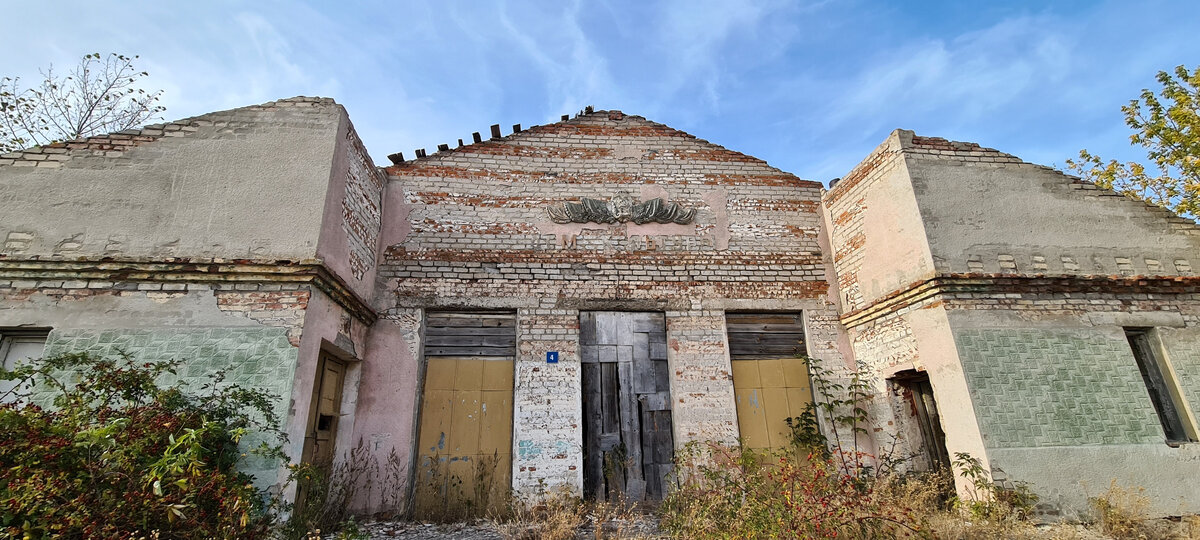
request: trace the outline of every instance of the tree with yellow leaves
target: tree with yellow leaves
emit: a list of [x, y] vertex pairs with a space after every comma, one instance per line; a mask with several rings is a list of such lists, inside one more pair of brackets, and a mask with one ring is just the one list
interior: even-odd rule
[[1135, 131], [1130, 137], [1131, 142], [1147, 149], [1147, 165], [1139, 162], [1122, 163], [1115, 160], [1107, 161], [1085, 150], [1080, 151], [1078, 160], [1067, 160], [1067, 167], [1083, 178], [1100, 186], [1170, 209], [1178, 214], [1193, 217], [1200, 215], [1200, 66], [1190, 72], [1182, 65], [1175, 68], [1174, 73], [1160, 71], [1156, 78], [1163, 88], [1157, 93], [1144, 88], [1140, 97], [1122, 108], [1127, 125]]

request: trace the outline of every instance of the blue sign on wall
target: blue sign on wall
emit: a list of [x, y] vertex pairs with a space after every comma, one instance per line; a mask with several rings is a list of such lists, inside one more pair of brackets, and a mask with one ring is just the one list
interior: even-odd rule
[[546, 362], [552, 364], [558, 363], [559, 353], [558, 351], [547, 351], [546, 354]]

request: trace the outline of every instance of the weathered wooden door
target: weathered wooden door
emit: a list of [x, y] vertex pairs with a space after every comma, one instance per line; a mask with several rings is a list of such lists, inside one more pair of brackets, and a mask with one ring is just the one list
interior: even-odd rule
[[945, 442], [945, 435], [940, 422], [940, 416], [927, 373], [911, 371], [898, 372], [893, 379], [905, 390], [904, 395], [911, 408], [911, 413], [915, 418], [921, 431], [924, 455], [930, 469], [950, 470], [951, 464]]
[[435, 313], [427, 314], [424, 348], [426, 366], [420, 414], [414, 512], [418, 519], [442, 520], [476, 517], [501, 509], [511, 488], [512, 426], [516, 321], [513, 313]]
[[580, 338], [582, 369], [582, 394], [584, 418], [584, 491], [591, 499], [604, 500], [623, 495], [629, 500], [660, 500], [665, 493], [666, 479], [673, 467], [673, 443], [664, 315], [660, 313], [580, 312]]
[[308, 440], [310, 447], [308, 454], [312, 464], [327, 469], [331, 466], [334, 455], [345, 371], [345, 364], [328, 354], [322, 353], [320, 357], [316, 396], [315, 413], [311, 420]]
[[[336, 447], [336, 437], [340, 416], [340, 408], [346, 368], [344, 363], [328, 353], [320, 352], [313, 390], [313, 399], [302, 451], [301, 461], [312, 465], [327, 474], [331, 473]], [[294, 512], [301, 513], [307, 503], [309, 485], [299, 483]]]

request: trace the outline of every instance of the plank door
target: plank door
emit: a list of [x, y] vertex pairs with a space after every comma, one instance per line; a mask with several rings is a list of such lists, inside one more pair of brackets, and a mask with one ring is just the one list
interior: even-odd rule
[[418, 519], [443, 520], [482, 516], [504, 504], [511, 487], [511, 468], [515, 338], [515, 318], [514, 314], [472, 313], [431, 313], [427, 316], [424, 344], [426, 366], [420, 416], [414, 510]]
[[813, 399], [809, 373], [802, 357], [806, 352], [801, 313], [726, 313], [726, 321], [740, 437], [744, 446], [756, 449], [779, 449], [788, 447], [792, 439], [786, 419], [800, 416]]
[[598, 500], [609, 500], [622, 496], [631, 501], [661, 500], [666, 490], [666, 479], [672, 471], [674, 450], [666, 348], [665, 319], [663, 313], [580, 312], [581, 377], [584, 420], [584, 489], [588, 497]]
[[[336, 435], [341, 414], [340, 412], [346, 367], [345, 363], [322, 351], [319, 355], [311, 410], [302, 451], [302, 462], [312, 464], [327, 475], [331, 473], [336, 449]], [[307, 503], [309, 485], [301, 483], [298, 488], [294, 512], [301, 513]]]
[[316, 393], [315, 411], [310, 421], [310, 427], [307, 438], [309, 448], [306, 453], [310, 458], [310, 463], [327, 470], [331, 467], [336, 447], [336, 435], [341, 414], [340, 410], [345, 374], [345, 363], [326, 353], [322, 353], [320, 357]]

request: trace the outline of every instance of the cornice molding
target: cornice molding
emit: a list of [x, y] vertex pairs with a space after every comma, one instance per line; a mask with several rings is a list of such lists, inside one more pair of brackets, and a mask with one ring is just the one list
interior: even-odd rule
[[88, 279], [114, 281], [222, 283], [234, 282], [283, 283], [307, 283], [317, 288], [361, 321], [369, 325], [378, 319], [378, 314], [339, 277], [328, 270], [320, 259], [308, 259], [297, 261], [268, 261], [215, 259], [121, 260], [17, 260], [0, 258], [0, 279], [45, 280], [69, 280]]
[[891, 313], [944, 294], [965, 292], [974, 293], [1150, 293], [1176, 294], [1200, 292], [1200, 276], [1131, 276], [1109, 275], [1032, 275], [964, 273], [938, 274], [939, 275], [912, 283], [889, 294], [870, 305], [841, 315], [839, 319], [846, 328], [851, 328], [871, 321]]

